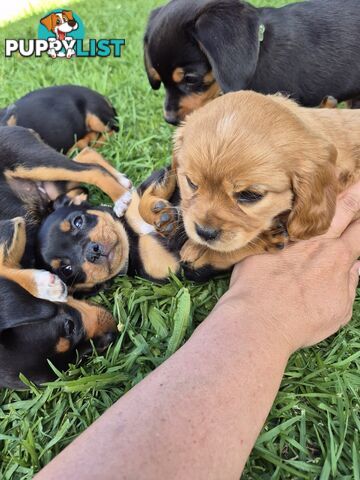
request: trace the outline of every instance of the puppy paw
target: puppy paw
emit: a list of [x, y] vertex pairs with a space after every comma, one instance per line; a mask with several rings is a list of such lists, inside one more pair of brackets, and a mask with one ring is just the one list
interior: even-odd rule
[[280, 221], [274, 225], [269, 231], [264, 233], [264, 240], [266, 244], [265, 251], [272, 253], [284, 249], [289, 242], [289, 238], [288, 233], [284, 224]]
[[132, 195], [131, 191], [128, 191], [124, 194], [117, 200], [116, 201], [114, 205], [114, 211], [117, 216], [118, 217], [122, 217], [128, 208], [131, 202], [132, 196]]
[[67, 302], [67, 286], [63, 283], [59, 277], [54, 274], [44, 270], [35, 270], [33, 277], [37, 291], [35, 296], [38, 298], [54, 302]]
[[161, 235], [165, 237], [169, 237], [176, 233], [179, 224], [179, 220], [178, 209], [169, 202], [165, 200], [158, 200], [152, 205], [151, 210], [153, 218], [153, 224], [157, 232]]
[[66, 56], [68, 59], [72, 57], [73, 56], [75, 56], [75, 51], [72, 49], [68, 49], [70, 50], [67, 50]]
[[117, 175], [117, 179], [120, 185], [124, 187], [124, 188], [129, 190], [130, 189], [132, 188], [132, 184], [131, 180], [124, 175], [125, 174], [119, 173]]
[[188, 240], [183, 246], [180, 251], [180, 256], [181, 262], [186, 263], [188, 267], [196, 268], [199, 262], [203, 265], [203, 258], [208, 250], [208, 248], [204, 246], [195, 243], [190, 240]]

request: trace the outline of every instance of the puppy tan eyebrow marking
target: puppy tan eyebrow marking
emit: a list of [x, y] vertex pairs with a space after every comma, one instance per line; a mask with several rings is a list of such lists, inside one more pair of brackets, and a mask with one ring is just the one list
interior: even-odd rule
[[61, 337], [57, 343], [55, 349], [57, 353], [64, 353], [70, 350], [70, 341], [67, 339], [63, 337]]
[[203, 79], [204, 84], [209, 86], [213, 84], [216, 81], [212, 72], [213, 71], [211, 71], [206, 74], [205, 75]]
[[175, 83], [180, 83], [184, 78], [185, 73], [183, 69], [184, 68], [178, 67], [173, 71], [172, 76], [172, 78]]
[[55, 260], [52, 260], [50, 264], [53, 269], [57, 269], [60, 268], [61, 264], [61, 260], [57, 259], [53, 259]]
[[65, 233], [65, 232], [69, 232], [71, 229], [71, 225], [69, 221], [65, 220], [60, 224], [60, 230]]

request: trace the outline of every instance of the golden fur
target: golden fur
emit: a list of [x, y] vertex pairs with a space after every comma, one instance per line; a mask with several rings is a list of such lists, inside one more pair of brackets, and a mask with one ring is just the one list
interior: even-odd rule
[[[360, 178], [360, 112], [355, 110], [321, 109], [307, 109], [282, 96], [267, 96], [253, 92], [244, 91], [228, 94], [213, 101], [189, 116], [175, 134], [174, 162], [182, 200], [183, 217], [186, 231], [190, 239], [183, 249], [182, 255], [184, 260], [195, 262], [197, 267], [210, 261], [226, 266], [230, 265], [252, 253], [261, 253], [265, 248], [264, 236], [273, 226], [279, 215], [287, 211], [287, 229], [290, 240], [306, 239], [327, 231], [334, 213], [337, 194]], [[207, 242], [196, 233], [195, 224], [220, 230], [220, 236], [215, 240]], [[238, 203], [234, 194], [247, 190], [264, 196], [254, 203]]]

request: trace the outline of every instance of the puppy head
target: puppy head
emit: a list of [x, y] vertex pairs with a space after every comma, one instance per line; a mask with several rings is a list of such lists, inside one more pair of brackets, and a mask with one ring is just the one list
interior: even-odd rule
[[48, 359], [60, 370], [66, 369], [68, 364], [76, 361], [78, 354], [81, 356], [92, 351], [91, 339], [96, 349], [100, 351], [105, 349], [116, 337], [116, 324], [110, 313], [98, 306], [74, 300], [70, 298], [67, 304], [57, 304], [35, 298], [16, 284], [0, 278], [1, 305], [0, 320], [0, 355], [1, 373], [0, 386], [15, 387], [24, 387], [18, 379], [20, 372], [34, 382], [39, 383], [53, 379], [53, 375], [48, 363]]
[[202, 0], [195, 2], [177, 0], [153, 11], [150, 16], [144, 40], [144, 50], [145, 66], [151, 87], [158, 90], [163, 82], [166, 92], [164, 111], [165, 121], [176, 125], [190, 113], [225, 92], [245, 89], [249, 84], [255, 72], [259, 51], [259, 31], [260, 23], [256, 9], [237, 0]]
[[56, 13], [52, 13], [47, 16], [42, 18], [39, 22], [43, 25], [50, 31], [60, 33], [58, 32], [67, 33], [77, 29], [78, 25], [73, 16], [72, 11], [67, 11], [63, 10], [62, 12]]
[[336, 197], [336, 177], [335, 173], [336, 149], [322, 137], [318, 136], [307, 126], [302, 109], [288, 99], [261, 95], [253, 92], [239, 92], [225, 95], [191, 115], [184, 126], [179, 129], [175, 137], [174, 157], [182, 201], [183, 219], [187, 234], [194, 241], [217, 251], [229, 252], [240, 248], [254, 240], [263, 232], [271, 228], [277, 216], [290, 210], [287, 227], [291, 239], [307, 238], [325, 232], [328, 228], [334, 213]]
[[129, 252], [129, 241], [123, 225], [115, 216], [110, 208], [104, 207], [93, 207], [81, 198], [71, 198], [64, 196], [54, 202], [54, 210], [43, 222], [38, 233], [38, 251], [40, 263], [47, 269], [55, 273], [66, 283], [77, 290], [88, 291], [119, 274], [125, 274], [127, 269]]

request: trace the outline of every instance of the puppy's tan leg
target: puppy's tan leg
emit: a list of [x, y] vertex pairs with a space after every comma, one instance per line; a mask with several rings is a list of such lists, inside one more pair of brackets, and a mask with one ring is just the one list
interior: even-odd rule
[[98, 152], [93, 149], [89, 148], [84, 148], [73, 160], [78, 163], [84, 163], [88, 164], [97, 165], [105, 169], [111, 175], [121, 184], [125, 186], [125, 188], [130, 189], [132, 185], [131, 181], [123, 174], [117, 170]]
[[286, 230], [281, 222], [275, 224], [272, 229], [262, 234], [259, 238], [240, 249], [230, 252], [219, 252], [202, 245], [196, 243], [189, 239], [182, 248], [180, 253], [181, 261], [185, 263], [190, 267], [195, 270], [203, 267], [209, 265], [216, 269], [222, 270], [226, 270], [247, 257], [252, 255], [261, 254], [268, 252], [272, 253], [281, 250], [287, 245], [289, 240]]
[[23, 218], [19, 217], [11, 220], [0, 222], [1, 235], [0, 236], [0, 277], [5, 278], [16, 283], [35, 297], [57, 302], [62, 302], [66, 301], [67, 295], [67, 289], [65, 285], [57, 276], [46, 271], [41, 270], [27, 269], [21, 270], [19, 264], [24, 253], [26, 241], [25, 222]]
[[206, 266], [210, 266], [219, 270], [226, 270], [234, 265], [248, 256], [265, 252], [264, 248], [253, 245], [255, 244], [248, 245], [241, 249], [229, 253], [225, 253], [212, 250], [205, 246], [196, 243], [189, 239], [182, 248], [180, 252], [181, 262], [186, 263], [188, 267], [192, 268], [193, 270], [197, 270]]
[[[114, 210], [118, 216], [123, 215], [127, 208], [131, 200], [131, 192], [128, 190], [131, 183], [126, 177], [121, 174], [117, 174], [117, 177], [110, 173], [108, 168], [104, 168], [95, 158], [91, 162], [79, 159], [80, 154], [74, 161], [66, 162], [66, 165], [46, 166], [35, 166], [31, 168], [22, 166], [19, 166], [11, 170], [6, 170], [4, 173], [6, 178], [10, 180], [14, 178], [48, 182], [55, 181], [65, 181], [90, 184], [96, 186], [109, 196], [114, 203]], [[89, 154], [88, 160], [94, 156]]]
[[83, 138], [79, 139], [69, 151], [67, 154], [70, 155], [74, 152], [73, 151], [77, 149], [82, 150], [86, 148], [91, 144], [97, 140], [99, 134], [94, 132], [88, 132]]
[[139, 209], [140, 214], [145, 221], [146, 222], [154, 226], [154, 227], [158, 233], [164, 236], [168, 236], [174, 233], [178, 226], [178, 208], [171, 204], [169, 200], [174, 193], [177, 185], [176, 174], [174, 170], [170, 169], [166, 169], [162, 173], [160, 177], [153, 182], [145, 189], [140, 198]]

